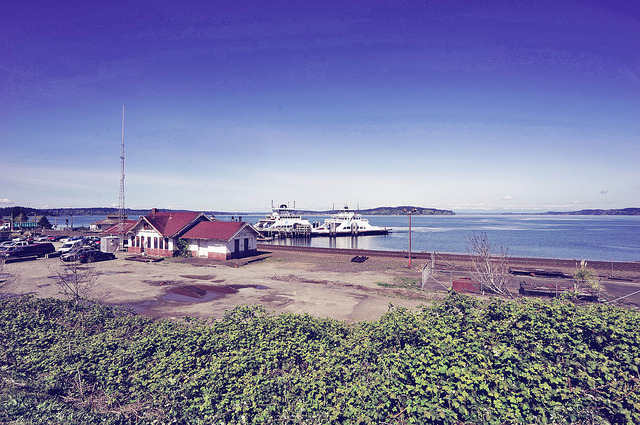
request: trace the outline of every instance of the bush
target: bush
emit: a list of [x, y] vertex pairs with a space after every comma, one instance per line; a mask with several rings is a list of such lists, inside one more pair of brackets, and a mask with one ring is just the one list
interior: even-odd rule
[[70, 423], [338, 423], [404, 423], [427, 424], [490, 423], [640, 423], [639, 339], [640, 316], [637, 312], [597, 304], [581, 307], [560, 301], [481, 301], [454, 293], [442, 303], [424, 307], [418, 312], [393, 307], [377, 321], [352, 324], [297, 314], [272, 315], [261, 307], [239, 306], [218, 320], [152, 321], [118, 308], [29, 297], [0, 300], [0, 422], [33, 423]]

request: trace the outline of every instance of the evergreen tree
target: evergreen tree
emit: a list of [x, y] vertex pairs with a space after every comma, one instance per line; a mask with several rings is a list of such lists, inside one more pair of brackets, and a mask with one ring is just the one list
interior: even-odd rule
[[38, 226], [45, 229], [50, 229], [53, 227], [49, 220], [48, 220], [46, 216], [42, 216], [38, 222]]

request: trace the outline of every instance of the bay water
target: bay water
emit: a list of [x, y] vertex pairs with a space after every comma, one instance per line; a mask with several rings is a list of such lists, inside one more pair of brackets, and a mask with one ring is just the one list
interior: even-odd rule
[[[427, 252], [468, 253], [469, 238], [474, 233], [486, 233], [488, 240], [499, 250], [500, 246], [507, 248], [510, 255], [520, 257], [613, 261], [640, 261], [640, 216], [588, 216], [459, 214], [452, 216], [411, 216], [411, 248], [413, 252]], [[316, 237], [309, 239], [290, 239], [277, 241], [273, 243], [322, 247], [408, 251], [409, 235], [409, 216], [368, 216], [369, 221], [373, 225], [391, 228], [391, 232], [387, 235], [330, 238]], [[327, 216], [308, 216], [311, 222], [324, 220]]]
[[[468, 253], [469, 237], [474, 233], [485, 232], [491, 244], [507, 248], [511, 256], [564, 259], [612, 261], [640, 261], [640, 216], [538, 215], [459, 214], [451, 216], [412, 216], [411, 221], [412, 252], [427, 252]], [[316, 237], [308, 239], [282, 239], [273, 242], [279, 244], [354, 249], [408, 251], [409, 231], [409, 216], [366, 216], [372, 225], [390, 228], [391, 232], [387, 235], [330, 238], [326, 237]], [[73, 227], [89, 227], [90, 223], [105, 218], [98, 216], [74, 216]], [[241, 216], [241, 220], [254, 224], [265, 215], [246, 214]], [[48, 217], [51, 223], [56, 224], [59, 229], [64, 229], [67, 217]], [[304, 216], [311, 222], [322, 222], [329, 216]], [[240, 216], [216, 216], [216, 218], [229, 221]]]

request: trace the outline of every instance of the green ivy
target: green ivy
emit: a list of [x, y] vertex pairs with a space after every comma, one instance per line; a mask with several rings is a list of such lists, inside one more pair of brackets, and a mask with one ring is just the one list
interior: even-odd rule
[[138, 423], [361, 424], [398, 423], [427, 424], [583, 423], [640, 424], [640, 342], [636, 334], [640, 328], [639, 312], [598, 304], [579, 306], [569, 302], [530, 300], [507, 301], [495, 299], [486, 302], [453, 293], [442, 302], [413, 311], [393, 307], [377, 321], [350, 324], [298, 314], [273, 315], [260, 306], [241, 306], [227, 312], [222, 319], [149, 320], [124, 309], [58, 300], [27, 297], [0, 300], [0, 423], [93, 423], [118, 424]]

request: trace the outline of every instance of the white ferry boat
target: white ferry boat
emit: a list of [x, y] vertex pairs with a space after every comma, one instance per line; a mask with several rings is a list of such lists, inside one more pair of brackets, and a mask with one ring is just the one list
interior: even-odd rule
[[312, 228], [311, 232], [311, 236], [348, 236], [371, 235], [383, 235], [388, 234], [391, 229], [384, 227], [375, 226], [370, 224], [368, 220], [364, 218], [357, 212], [349, 209], [346, 204], [345, 207], [338, 213], [325, 220], [323, 224], [317, 227]]
[[312, 226], [311, 223], [300, 215], [296, 213], [294, 208], [290, 208], [286, 204], [282, 204], [276, 208], [272, 207], [272, 213], [261, 219], [256, 223], [255, 228], [259, 231], [267, 235], [288, 234], [303, 235], [305, 234], [310, 235]]

